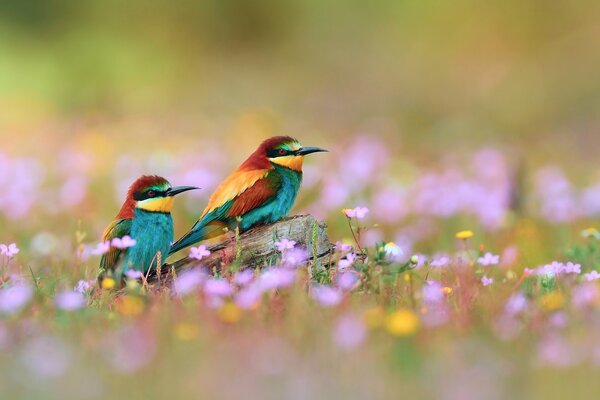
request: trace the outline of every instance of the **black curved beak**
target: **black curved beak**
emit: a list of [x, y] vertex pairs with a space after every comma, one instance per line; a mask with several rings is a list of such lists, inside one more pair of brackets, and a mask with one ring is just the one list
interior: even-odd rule
[[192, 190], [200, 189], [199, 187], [189, 186], [176, 186], [178, 187], [173, 187], [167, 190], [166, 195], [166, 196], [170, 197], [175, 196], [181, 193]]
[[298, 155], [302, 155], [302, 156], [314, 153], [321, 152], [328, 152], [328, 150], [316, 147], [303, 147], [295, 152]]

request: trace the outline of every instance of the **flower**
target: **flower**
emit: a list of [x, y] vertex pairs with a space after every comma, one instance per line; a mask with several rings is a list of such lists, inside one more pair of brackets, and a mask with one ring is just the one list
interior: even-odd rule
[[65, 291], [56, 295], [54, 301], [56, 306], [61, 309], [65, 311], [74, 311], [83, 308], [86, 304], [85, 298], [81, 292], [75, 291]]
[[586, 229], [581, 232], [582, 237], [587, 238], [589, 238], [600, 239], [600, 232], [595, 228], [591, 227]]
[[339, 260], [338, 264], [338, 268], [341, 272], [342, 271], [352, 266], [354, 263], [356, 259], [356, 255], [353, 253], [348, 253], [345, 259], [343, 259]]
[[494, 279], [492, 278], [486, 277], [488, 276], [484, 276], [481, 278], [481, 282], [483, 286], [487, 286], [491, 285], [494, 281]]
[[127, 295], [120, 298], [116, 303], [116, 308], [122, 315], [127, 316], [135, 316], [139, 315], [143, 312], [144, 308], [144, 301], [140, 297], [132, 295]]
[[206, 247], [205, 245], [201, 245], [197, 247], [191, 247], [189, 257], [192, 259], [198, 260], [202, 260], [203, 258], [208, 257], [211, 253]]
[[75, 291], [80, 293], [83, 294], [90, 290], [91, 288], [95, 286], [96, 282], [96, 280], [79, 280], [77, 284], [74, 289]]
[[186, 271], [185, 271], [178, 275], [173, 284], [173, 291], [179, 296], [184, 296], [193, 292], [206, 280], [206, 274], [199, 269], [191, 269]]
[[221, 279], [212, 278], [207, 280], [204, 286], [204, 291], [208, 296], [225, 297], [229, 296], [233, 293], [233, 289], [227, 280]]
[[384, 250], [386, 255], [389, 259], [393, 261], [397, 261], [401, 259], [404, 255], [404, 253], [402, 249], [397, 244], [393, 242], [389, 242], [384, 246]]
[[218, 316], [220, 320], [226, 323], [234, 323], [239, 321], [242, 316], [242, 312], [238, 306], [234, 302], [226, 301], [220, 308], [218, 312]]
[[500, 256], [499, 255], [495, 255], [489, 252], [488, 252], [482, 257], [478, 258], [477, 262], [481, 265], [484, 266], [496, 265], [498, 264], [500, 260]]
[[600, 279], [600, 273], [597, 272], [599, 271], [594, 270], [590, 272], [585, 274], [584, 275], [584, 279], [587, 281], [592, 281]]
[[305, 263], [309, 259], [309, 255], [305, 247], [295, 247], [288, 250], [283, 253], [282, 261], [282, 265], [289, 267], [296, 267]]
[[110, 241], [106, 241], [104, 242], [98, 243], [95, 248], [89, 252], [93, 255], [102, 255], [106, 253], [110, 250]]
[[511, 316], [516, 315], [524, 311], [527, 306], [528, 302], [527, 297], [521, 292], [519, 292], [514, 294], [509, 298], [505, 304], [504, 309], [505, 313]]
[[464, 230], [456, 233], [455, 237], [460, 240], [466, 240], [473, 237], [474, 235], [474, 233], [470, 230]]
[[15, 243], [12, 243], [7, 245], [5, 244], [0, 244], [0, 253], [1, 255], [5, 255], [6, 257], [11, 258], [13, 257], [20, 252], [20, 250]]
[[352, 246], [348, 244], [345, 244], [340, 241], [339, 241], [335, 243], [335, 248], [337, 252], [345, 253], [350, 251], [352, 250]]
[[333, 341], [342, 349], [348, 351], [354, 350], [362, 344], [366, 338], [367, 334], [367, 328], [362, 320], [351, 314], [342, 315], [336, 322], [332, 334]]
[[540, 307], [544, 310], [549, 312], [559, 310], [563, 305], [565, 300], [563, 294], [557, 291], [553, 291], [542, 296], [539, 300]]
[[137, 242], [128, 235], [126, 235], [121, 238], [116, 238], [112, 239], [111, 244], [111, 246], [120, 249], [124, 249], [135, 246], [136, 243]]
[[420, 323], [418, 316], [412, 311], [408, 309], [398, 309], [386, 318], [385, 326], [387, 331], [392, 335], [401, 337], [413, 335], [418, 330]]
[[339, 289], [350, 291], [356, 288], [359, 284], [360, 280], [357, 272], [353, 271], [346, 271], [341, 273], [336, 276], [336, 285]]
[[422, 298], [425, 303], [436, 303], [441, 302], [444, 298], [444, 293], [441, 284], [435, 281], [426, 281], [426, 284], [422, 288]]
[[328, 286], [322, 285], [315, 285], [311, 291], [311, 297], [318, 302], [321, 306], [326, 307], [332, 307], [337, 305], [341, 302], [342, 298], [342, 292], [337, 289]]
[[368, 213], [369, 209], [365, 207], [357, 207], [353, 209], [343, 209], [342, 212], [349, 218], [364, 219]]
[[143, 273], [141, 271], [133, 270], [128, 270], [125, 272], [126, 278], [134, 280], [139, 279], [143, 277]]
[[292, 270], [280, 268], [271, 268], [266, 270], [261, 273], [258, 279], [258, 287], [263, 291], [271, 290], [275, 290], [281, 288], [285, 288], [291, 286], [294, 282], [296, 278], [296, 273]]
[[30, 300], [33, 294], [33, 288], [28, 284], [21, 281], [10, 286], [0, 289], [0, 312], [2, 312], [10, 314], [19, 312]]
[[296, 241], [287, 239], [288, 238], [284, 238], [274, 243], [277, 248], [279, 252], [283, 252], [286, 250], [290, 250], [294, 248], [296, 244]]
[[594, 304], [600, 296], [600, 291], [597, 285], [593, 283], [585, 282], [581, 284], [574, 287], [571, 293], [571, 301], [574, 306], [578, 308]]
[[444, 256], [434, 260], [429, 264], [433, 267], [442, 267], [446, 266], [449, 262], [450, 261], [448, 257], [447, 257]]
[[112, 278], [106, 277], [108, 278], [104, 278], [101, 282], [101, 285], [102, 289], [106, 289], [109, 290], [115, 287], [116, 283], [116, 281]]
[[241, 271], [239, 271], [235, 274], [233, 279], [234, 283], [240, 286], [244, 286], [250, 283], [254, 278], [254, 273], [255, 272], [248, 268]]
[[240, 290], [234, 297], [234, 301], [237, 306], [241, 309], [246, 310], [255, 308], [259, 305], [261, 298], [263, 292], [261, 290], [259, 285], [254, 284]]

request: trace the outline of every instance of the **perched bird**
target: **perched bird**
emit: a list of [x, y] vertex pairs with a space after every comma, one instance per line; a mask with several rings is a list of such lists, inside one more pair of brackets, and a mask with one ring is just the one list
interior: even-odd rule
[[303, 147], [296, 139], [286, 136], [277, 136], [266, 140], [230, 175], [222, 182], [211, 196], [208, 204], [201, 216], [191, 230], [171, 246], [170, 254], [203, 240], [218, 236], [238, 226], [242, 232], [260, 223], [269, 223], [277, 221], [287, 215], [293, 205], [301, 183], [304, 156], [312, 153], [328, 151], [317, 147]]
[[[170, 213], [174, 202], [174, 196], [181, 193], [198, 188], [190, 186], [173, 187], [166, 179], [159, 176], [141, 176], [129, 188], [126, 199], [119, 212], [113, 221], [105, 230], [103, 234], [103, 242], [112, 242], [113, 246], [102, 257], [100, 263], [101, 274], [103, 275], [111, 271], [119, 278], [128, 270], [133, 270], [145, 273], [157, 267], [157, 262], [165, 260], [174, 237], [173, 221]], [[135, 241], [135, 245], [128, 247], [120, 245], [114, 239], [123, 237], [128, 236]]]

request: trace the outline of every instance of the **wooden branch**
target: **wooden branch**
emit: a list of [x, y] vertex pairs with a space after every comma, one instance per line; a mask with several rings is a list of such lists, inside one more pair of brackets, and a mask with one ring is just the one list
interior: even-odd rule
[[235, 263], [241, 268], [252, 268], [273, 265], [280, 257], [280, 253], [276, 250], [275, 242], [284, 238], [295, 241], [297, 246], [305, 247], [310, 257], [311, 266], [313, 271], [323, 266], [331, 264], [331, 258], [333, 247], [328, 238], [325, 223], [319, 221], [310, 215], [298, 215], [300, 216], [289, 217], [272, 224], [258, 226], [241, 234], [237, 244], [234, 232], [223, 235], [219, 243], [205, 244], [212, 254], [200, 261], [186, 257], [172, 263], [163, 265], [161, 269], [162, 275], [168, 274], [173, 268], [178, 273], [185, 270], [200, 266], [207, 267], [211, 269], [221, 270], [226, 266]]

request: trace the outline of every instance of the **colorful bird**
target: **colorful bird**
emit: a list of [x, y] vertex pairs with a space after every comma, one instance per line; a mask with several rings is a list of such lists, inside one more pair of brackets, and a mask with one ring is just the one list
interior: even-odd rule
[[218, 236], [239, 226], [241, 232], [257, 224], [275, 222], [287, 215], [293, 205], [301, 183], [304, 156], [312, 153], [328, 151], [317, 147], [303, 147], [296, 139], [286, 136], [278, 136], [265, 140], [254, 153], [223, 181], [211, 196], [208, 204], [198, 221], [191, 230], [171, 246], [170, 254], [203, 240]]
[[[139, 271], [145, 273], [157, 267], [157, 263], [165, 260], [174, 237], [173, 221], [170, 213], [174, 202], [174, 196], [181, 193], [199, 188], [190, 186], [173, 187], [166, 179], [159, 176], [142, 176], [131, 185], [128, 191], [126, 199], [119, 212], [113, 221], [105, 230], [103, 234], [103, 242], [112, 244], [109, 250], [102, 257], [100, 263], [100, 271], [102, 275], [112, 272], [119, 278], [129, 270]], [[122, 239], [128, 235], [130, 239]]]

